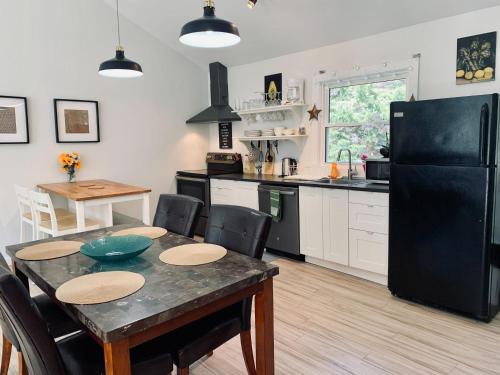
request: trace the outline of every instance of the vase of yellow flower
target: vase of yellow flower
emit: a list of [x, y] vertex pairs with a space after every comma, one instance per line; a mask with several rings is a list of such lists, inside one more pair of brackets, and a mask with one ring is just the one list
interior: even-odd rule
[[68, 182], [74, 182], [76, 170], [81, 168], [81, 163], [79, 153], [73, 152], [71, 153], [64, 153], [60, 154], [59, 159], [60, 164], [62, 168], [62, 171], [68, 175]]

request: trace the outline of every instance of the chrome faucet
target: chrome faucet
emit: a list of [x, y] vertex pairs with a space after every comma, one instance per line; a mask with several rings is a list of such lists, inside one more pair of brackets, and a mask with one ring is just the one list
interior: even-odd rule
[[348, 149], [340, 149], [338, 153], [337, 161], [339, 161], [341, 160], [341, 156], [344, 150], [348, 152], [349, 160], [348, 179], [348, 180], [352, 180], [354, 175], [355, 176], [357, 175], [357, 171], [354, 171], [352, 168], [352, 155], [350, 150]]

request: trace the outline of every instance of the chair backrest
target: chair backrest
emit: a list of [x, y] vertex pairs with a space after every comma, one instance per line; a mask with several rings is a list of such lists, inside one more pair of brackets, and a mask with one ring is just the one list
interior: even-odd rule
[[21, 217], [22, 217], [27, 214], [31, 214], [31, 217], [33, 221], [34, 214], [33, 216], [32, 204], [30, 194], [30, 189], [21, 186], [15, 185], [15, 189], [18, 206]]
[[161, 194], [159, 200], [153, 223], [154, 226], [162, 227], [172, 232], [188, 237], [193, 237], [200, 213], [204, 205], [202, 201], [196, 198], [183, 195]]
[[34, 215], [38, 224], [42, 221], [41, 217], [41, 213], [47, 213], [50, 217], [52, 231], [55, 233], [58, 229], [57, 223], [57, 219], [53, 205], [52, 201], [49, 194], [32, 191], [31, 190], [30, 195]]
[[226, 248], [254, 258], [261, 259], [264, 251], [272, 220], [270, 215], [248, 208], [238, 206], [220, 205], [213, 205], [211, 208], [205, 235], [205, 242], [220, 245]]
[[[20, 346], [16, 336], [14, 330], [9, 321], [2, 308], [0, 308], [0, 326], [3, 334], [7, 339], [16, 349], [18, 351], [20, 351]], [[0, 254], [0, 266], [9, 271], [11, 271], [3, 255]]]
[[33, 302], [27, 290], [15, 275], [3, 267], [0, 267], [0, 307], [12, 327], [19, 342], [23, 357], [30, 374], [45, 375], [65, 375], [65, 370], [59, 353], [53, 338], [49, 334], [47, 327], [40, 314], [36, 306]]
[[[226, 248], [257, 259], [262, 259], [265, 246], [270, 230], [272, 219], [270, 215], [251, 209], [239, 206], [219, 205], [213, 205], [211, 208], [205, 235], [205, 242], [219, 245]], [[242, 322], [242, 331], [250, 330], [251, 324], [252, 298], [248, 298], [235, 304], [241, 312]]]

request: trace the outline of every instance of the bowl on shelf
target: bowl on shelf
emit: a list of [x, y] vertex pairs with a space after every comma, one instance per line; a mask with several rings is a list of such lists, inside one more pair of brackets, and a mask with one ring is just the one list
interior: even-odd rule
[[288, 136], [295, 135], [296, 133], [296, 129], [284, 129], [283, 131], [283, 135]]
[[275, 127], [274, 130], [275, 135], [277, 136], [281, 136], [283, 135], [283, 131], [287, 128], [283, 127]]
[[124, 236], [109, 236], [100, 238], [86, 243], [80, 247], [80, 252], [89, 257], [102, 262], [113, 262], [122, 261], [136, 257], [148, 249], [152, 245], [154, 241], [148, 237], [135, 235], [128, 235]]

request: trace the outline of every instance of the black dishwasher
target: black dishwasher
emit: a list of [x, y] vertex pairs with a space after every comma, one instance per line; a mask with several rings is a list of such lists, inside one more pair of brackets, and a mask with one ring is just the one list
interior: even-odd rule
[[258, 189], [259, 201], [259, 210], [266, 213], [270, 214], [270, 192], [273, 190], [279, 191], [281, 203], [281, 219], [277, 222], [273, 220], [266, 246], [267, 251], [276, 252], [282, 255], [297, 259], [303, 260], [305, 258], [300, 255], [299, 214], [299, 189], [296, 187], [292, 187], [276, 185], [267, 185], [261, 184]]

